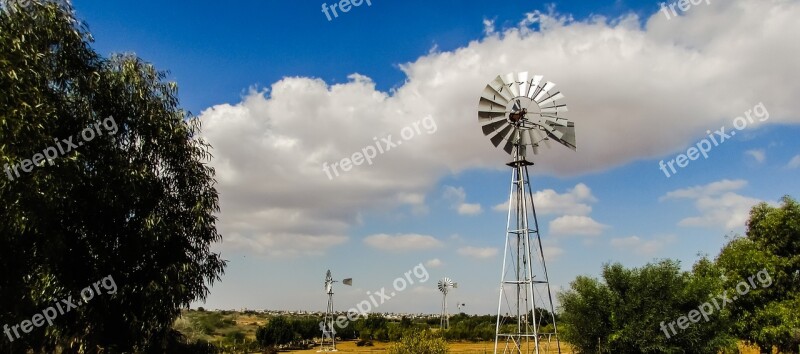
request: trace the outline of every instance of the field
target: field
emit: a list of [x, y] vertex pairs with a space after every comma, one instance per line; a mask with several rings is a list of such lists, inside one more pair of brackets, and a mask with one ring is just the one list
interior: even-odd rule
[[[477, 343], [450, 343], [450, 353], [460, 353], [464, 354], [471, 353], [478, 354], [493, 353], [493, 342], [479, 342]], [[374, 347], [357, 347], [354, 341], [348, 341], [337, 344], [337, 350], [341, 353], [384, 353], [391, 343], [382, 343], [376, 342]], [[740, 344], [740, 354], [760, 354], [757, 349], [748, 347]], [[298, 353], [306, 354], [317, 353], [317, 348], [307, 350], [293, 351], [287, 353]], [[569, 345], [562, 343], [562, 354], [574, 353], [569, 349]], [[558, 352], [552, 349], [544, 353], [550, 354]]]
[[[235, 336], [231, 335], [237, 333], [248, 342], [255, 340], [255, 332], [258, 327], [266, 324], [268, 316], [262, 314], [237, 312], [233, 311], [217, 312], [205, 312], [191, 311], [184, 312], [182, 318], [177, 321], [175, 327], [193, 339], [200, 339], [214, 343], [221, 343], [229, 341]], [[391, 344], [386, 342], [374, 341], [374, 346], [364, 347], [357, 347], [355, 341], [342, 341], [337, 343], [338, 353], [384, 353]], [[450, 353], [492, 353], [494, 342], [449, 342]], [[740, 345], [740, 354], [758, 354], [758, 350]], [[312, 349], [304, 350], [285, 351], [284, 353], [300, 353], [304, 354], [317, 353], [318, 347]], [[562, 343], [562, 354], [572, 353], [568, 344]], [[556, 353], [556, 349], [552, 348], [545, 353]]]
[[[450, 353], [460, 353], [464, 354], [471, 353], [478, 353], [482, 354], [487, 353], [493, 353], [494, 342], [478, 342], [476, 343], [450, 343]], [[357, 347], [354, 341], [348, 341], [337, 344], [337, 350], [341, 353], [384, 353], [390, 344], [391, 343], [384, 343], [376, 342], [374, 347]], [[318, 348], [315, 348], [310, 350], [294, 351], [288, 353], [302, 353], [304, 354], [317, 353]], [[565, 348], [569, 346], [562, 345], [562, 354], [573, 353]], [[545, 353], [557, 353], [557, 350], [551, 350]]]

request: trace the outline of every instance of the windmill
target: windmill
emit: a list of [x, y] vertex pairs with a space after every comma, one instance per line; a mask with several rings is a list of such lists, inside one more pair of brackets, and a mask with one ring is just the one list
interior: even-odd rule
[[[501, 348], [503, 353], [540, 353], [540, 337], [547, 338], [547, 347], [554, 337], [559, 354], [560, 349], [549, 282], [529, 178], [528, 167], [534, 164], [527, 159], [531, 154], [538, 154], [541, 143], [548, 147], [551, 140], [576, 151], [575, 131], [574, 124], [565, 118], [566, 105], [557, 101], [564, 97], [562, 93], [553, 91], [555, 84], [542, 81], [542, 76], [529, 77], [527, 72], [496, 77], [485, 87], [479, 100], [478, 119], [483, 132], [495, 147], [500, 147], [513, 157], [507, 165], [512, 169], [511, 185], [501, 283], [496, 326], [495, 353]], [[548, 309], [553, 323], [552, 333], [540, 332], [542, 318], [528, 314], [542, 314], [536, 308]], [[535, 243], [531, 244], [532, 235]]]
[[438, 288], [443, 295], [442, 303], [442, 307], [440, 321], [440, 328], [444, 330], [449, 328], [449, 316], [447, 312], [447, 296], [449, 289], [453, 288], [457, 288], [457, 283], [454, 283], [449, 277], [445, 277], [440, 279], [438, 283]]
[[[326, 274], [325, 283], [325, 291], [328, 296], [328, 300], [326, 312], [322, 326], [322, 335], [321, 348], [316, 352], [337, 352], [335, 341], [336, 333], [334, 327], [335, 316], [333, 308], [333, 283], [338, 282], [332, 278], [331, 270], [328, 270]], [[352, 285], [352, 278], [347, 278], [342, 280], [343, 284], [350, 286]]]

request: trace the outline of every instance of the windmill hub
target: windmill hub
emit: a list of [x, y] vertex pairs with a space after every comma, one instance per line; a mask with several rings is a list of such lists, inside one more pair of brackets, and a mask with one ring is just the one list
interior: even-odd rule
[[507, 112], [508, 122], [516, 126], [520, 129], [529, 129], [533, 128], [538, 120], [537, 118], [540, 114], [540, 108], [536, 102], [525, 96], [520, 96], [513, 99], [514, 104], [509, 105], [507, 108]]
[[524, 119], [527, 113], [527, 108], [523, 108], [522, 110], [516, 111], [509, 114], [509, 119], [512, 123], [516, 123]]

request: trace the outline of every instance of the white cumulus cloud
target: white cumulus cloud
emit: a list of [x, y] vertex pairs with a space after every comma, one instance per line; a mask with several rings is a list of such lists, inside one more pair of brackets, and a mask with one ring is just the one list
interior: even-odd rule
[[626, 251], [633, 251], [637, 254], [651, 256], [656, 254], [662, 250], [667, 245], [673, 242], [676, 238], [672, 235], [659, 237], [649, 239], [643, 239], [637, 236], [633, 236], [622, 238], [612, 238], [610, 241], [611, 246], [619, 250]]
[[761, 163], [765, 161], [766, 159], [766, 153], [764, 149], [754, 149], [745, 151], [745, 155], [752, 157], [756, 162]]
[[491, 258], [496, 256], [498, 252], [498, 248], [486, 247], [488, 248], [473, 247], [470, 246], [466, 247], [458, 248], [457, 253], [460, 255], [472, 258], [481, 259], [486, 259]]
[[425, 263], [425, 265], [426, 267], [431, 268], [436, 268], [441, 266], [445, 263], [440, 260], [441, 259], [436, 258], [429, 260]]
[[800, 155], [796, 155], [791, 159], [787, 165], [787, 167], [792, 169], [799, 168], [800, 166]]
[[688, 199], [693, 201], [695, 207], [700, 215], [685, 218], [679, 221], [678, 226], [709, 227], [731, 230], [740, 230], [744, 228], [751, 208], [763, 200], [744, 196], [733, 192], [746, 186], [748, 181], [740, 180], [730, 180], [726, 179], [708, 184], [670, 191], [659, 200]]
[[460, 215], [476, 215], [482, 213], [482, 206], [478, 203], [466, 203], [466, 193], [462, 187], [445, 186], [445, 190], [443, 194], [445, 199], [451, 201], [453, 209], [454, 207]]
[[[598, 200], [593, 196], [590, 188], [582, 183], [580, 183], [565, 193], [559, 195], [555, 190], [549, 189], [534, 192], [533, 197], [533, 201], [537, 214], [542, 215], [587, 215], [593, 210], [589, 204]], [[508, 203], [504, 202], [493, 207], [494, 210], [500, 212], [507, 212]]]
[[602, 224], [587, 216], [582, 216], [566, 215], [552, 220], [549, 225], [550, 231], [553, 235], [566, 235], [589, 236], [593, 236], [600, 235], [608, 226]]
[[369, 246], [378, 249], [386, 251], [401, 251], [424, 250], [434, 249], [443, 246], [442, 242], [432, 236], [416, 234], [400, 234], [396, 235], [380, 234], [376, 234], [365, 237], [363, 242]]

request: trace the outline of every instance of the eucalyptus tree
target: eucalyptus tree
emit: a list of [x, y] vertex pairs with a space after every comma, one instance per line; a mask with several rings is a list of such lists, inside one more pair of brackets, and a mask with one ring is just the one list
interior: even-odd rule
[[[69, 296], [80, 305], [21, 336], [3, 336], [0, 343], [1, 352], [51, 352], [58, 348], [67, 352], [91, 352], [103, 349], [111, 352], [157, 350], [176, 337], [170, 328], [182, 308], [207, 296], [209, 286], [223, 274], [226, 262], [209, 247], [222, 239], [215, 226], [218, 201], [213, 168], [207, 165], [211, 147], [197, 137], [200, 122], [179, 107], [176, 83], [165, 81], [166, 74], [133, 55], [115, 55], [106, 59], [94, 51], [87, 26], [76, 19], [69, 4], [38, 0], [0, 0], [0, 169], [0, 307], [0, 324], [19, 324]], [[119, 289], [113, 293], [99, 294], [84, 304], [80, 296], [81, 290], [110, 275]]]

